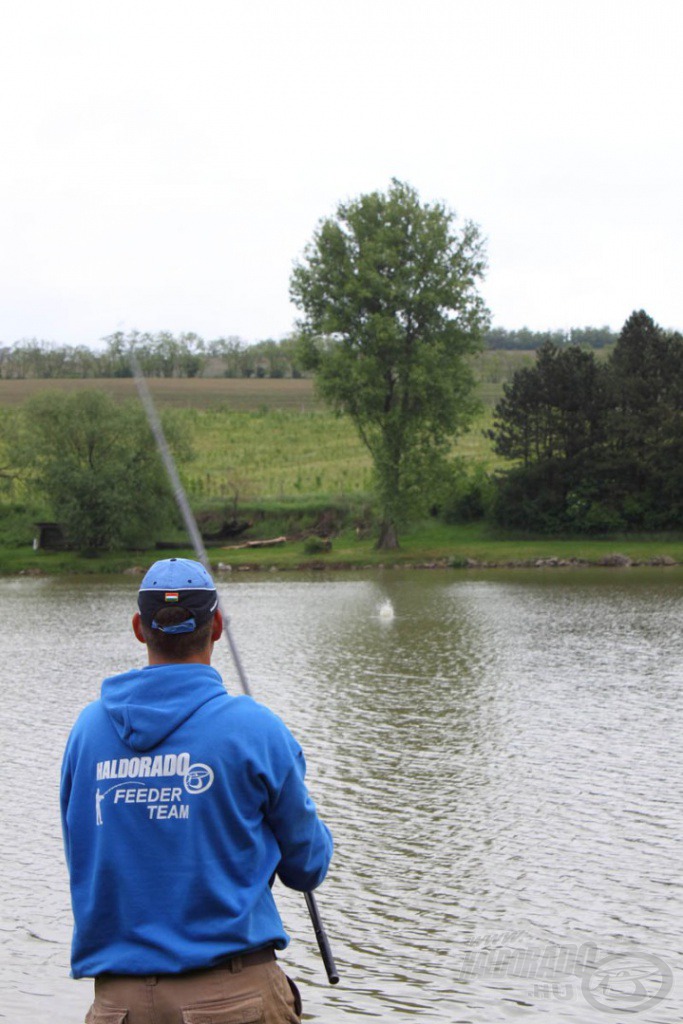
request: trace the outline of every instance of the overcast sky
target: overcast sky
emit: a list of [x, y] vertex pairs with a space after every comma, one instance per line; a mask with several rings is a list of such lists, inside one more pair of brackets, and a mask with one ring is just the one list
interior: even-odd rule
[[683, 2], [676, 0], [242, 0], [1, 0], [0, 67], [0, 344], [28, 337], [88, 345], [117, 329], [195, 331], [208, 339], [235, 333], [250, 341], [291, 331], [297, 313], [287, 298], [290, 272], [321, 217], [331, 215], [340, 200], [388, 186], [393, 176], [413, 184], [425, 201], [442, 200], [462, 218], [477, 221], [487, 239], [489, 270], [482, 291], [497, 326], [543, 329], [608, 324], [617, 330], [633, 309], [642, 307], [663, 326], [683, 328], [682, 84]]

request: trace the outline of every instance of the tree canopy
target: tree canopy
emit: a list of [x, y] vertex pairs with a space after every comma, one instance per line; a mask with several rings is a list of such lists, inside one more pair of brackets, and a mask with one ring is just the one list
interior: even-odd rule
[[322, 220], [291, 277], [291, 297], [304, 315], [299, 324], [306, 367], [315, 371], [319, 393], [338, 413], [350, 416], [372, 456], [382, 519], [378, 547], [396, 547], [398, 525], [424, 500], [425, 482], [457, 432], [465, 427], [473, 411], [473, 376], [464, 356], [478, 349], [489, 316], [476, 287], [486, 267], [479, 228], [469, 221], [457, 230], [455, 214], [440, 203], [422, 203], [414, 188], [394, 179], [387, 192], [373, 192], [339, 205], [334, 217]]
[[27, 401], [7, 427], [6, 445], [11, 463], [22, 470], [26, 483], [42, 497], [47, 513], [60, 522], [70, 546], [92, 552], [150, 542], [168, 524], [175, 508], [157, 450], [142, 409], [135, 403], [118, 404], [101, 391], [84, 391], [70, 394], [42, 393]]

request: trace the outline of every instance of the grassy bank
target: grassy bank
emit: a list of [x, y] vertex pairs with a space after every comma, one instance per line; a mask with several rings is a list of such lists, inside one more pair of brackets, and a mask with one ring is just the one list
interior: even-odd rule
[[[458, 571], [481, 567], [567, 566], [619, 564], [618, 554], [636, 565], [683, 564], [683, 535], [623, 536], [600, 539], [570, 538], [535, 539], [496, 535], [482, 523], [448, 527], [430, 519], [403, 534], [400, 550], [393, 552], [378, 552], [371, 536], [358, 536], [356, 530], [347, 527], [331, 540], [329, 551], [310, 551], [311, 539], [298, 537], [272, 547], [238, 549], [239, 539], [206, 545], [212, 566], [230, 566], [233, 571], [256, 570], [330, 569], [412, 566], [432, 567]], [[144, 568], [157, 558], [171, 555], [194, 557], [189, 546], [170, 551], [137, 551], [109, 553], [96, 558], [87, 558], [72, 552], [35, 552], [29, 547], [0, 548], [0, 574], [116, 573]]]

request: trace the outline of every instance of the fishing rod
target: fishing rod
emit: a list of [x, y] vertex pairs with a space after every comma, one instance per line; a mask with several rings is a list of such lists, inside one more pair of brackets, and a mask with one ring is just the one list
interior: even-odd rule
[[[171, 485], [173, 493], [197, 558], [210, 574], [211, 568], [202, 537], [191, 509], [166, 439], [164, 431], [145, 378], [135, 354], [131, 352], [130, 359], [137, 390]], [[339, 976], [327, 934], [322, 921], [314, 894], [307, 891], [304, 896], [329, 983], [333, 985], [339, 983]], [[252, 691], [231, 632], [228, 615], [223, 615], [223, 628], [242, 689], [246, 695], [252, 696]], [[222, 613], [219, 595], [219, 607]]]

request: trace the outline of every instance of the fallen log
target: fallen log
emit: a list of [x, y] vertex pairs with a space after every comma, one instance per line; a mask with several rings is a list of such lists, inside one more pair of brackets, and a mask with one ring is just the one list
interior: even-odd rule
[[281, 536], [276, 538], [259, 540], [251, 540], [237, 545], [223, 546], [221, 550], [237, 550], [253, 548], [270, 547], [280, 545], [286, 543], [288, 537], [284, 536]]

